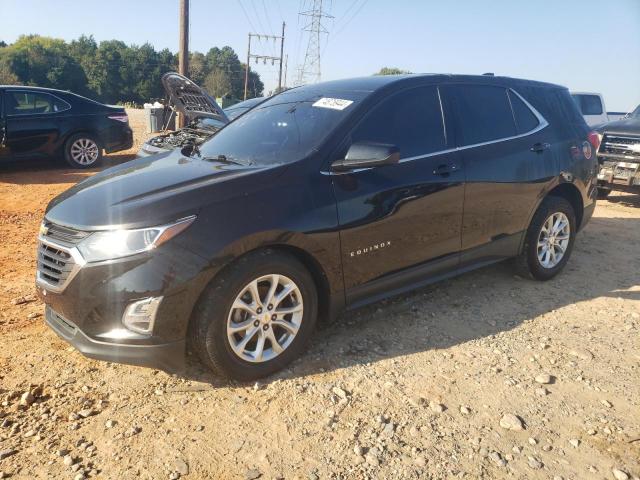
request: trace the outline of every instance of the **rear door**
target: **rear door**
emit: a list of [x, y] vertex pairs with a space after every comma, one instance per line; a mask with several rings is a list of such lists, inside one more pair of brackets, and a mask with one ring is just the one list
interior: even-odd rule
[[[344, 278], [348, 302], [354, 303], [382, 292], [388, 294], [427, 275], [433, 275], [458, 267], [464, 186], [464, 175], [451, 139], [447, 132], [439, 91], [436, 86], [423, 86], [405, 90], [389, 96], [372, 109], [350, 134], [349, 144], [357, 142], [376, 142], [395, 145], [399, 148], [401, 159], [398, 164], [343, 173], [332, 175], [340, 220]], [[420, 271], [408, 272], [415, 265], [420, 265]]]
[[26, 156], [37, 156], [53, 154], [59, 142], [61, 131], [60, 121], [63, 113], [71, 108], [67, 102], [45, 92], [15, 89], [7, 89], [4, 94], [6, 134], [6, 145], [10, 156], [14, 158]]
[[531, 211], [545, 182], [550, 146], [544, 135], [545, 120], [514, 90], [499, 86], [489, 85], [460, 84], [450, 86], [447, 91], [451, 98], [456, 112], [459, 149], [462, 155], [466, 176], [466, 183], [462, 229], [462, 244], [461, 267], [482, 260], [493, 260], [517, 255], [522, 234]]

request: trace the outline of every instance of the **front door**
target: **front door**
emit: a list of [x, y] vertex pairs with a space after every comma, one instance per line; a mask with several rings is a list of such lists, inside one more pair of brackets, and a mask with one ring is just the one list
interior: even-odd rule
[[401, 160], [396, 164], [336, 174], [332, 177], [336, 196], [340, 227], [344, 277], [348, 303], [356, 303], [360, 300], [390, 293], [416, 283], [424, 277], [457, 267], [460, 248], [464, 190], [464, 174], [451, 139], [447, 139], [446, 117], [443, 112], [439, 91], [436, 86], [413, 87], [392, 95], [381, 101], [351, 132], [348, 143], [373, 142], [395, 145], [399, 149]]

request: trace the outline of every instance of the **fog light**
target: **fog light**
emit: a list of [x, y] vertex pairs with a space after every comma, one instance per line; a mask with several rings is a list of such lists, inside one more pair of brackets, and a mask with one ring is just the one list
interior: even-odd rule
[[132, 303], [128, 305], [123, 316], [122, 322], [126, 328], [137, 333], [148, 334], [152, 333], [155, 321], [155, 318], [157, 310], [163, 297], [150, 297]]

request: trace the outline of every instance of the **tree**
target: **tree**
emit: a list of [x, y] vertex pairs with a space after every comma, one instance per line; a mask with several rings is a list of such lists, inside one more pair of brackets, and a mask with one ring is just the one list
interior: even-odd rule
[[2, 41], [0, 41], [0, 48], [3, 48], [8, 46], [6, 42]]
[[373, 75], [392, 75], [409, 74], [413, 72], [411, 72], [406, 70], [402, 70], [398, 68], [394, 67], [382, 67], [379, 72], [378, 72]]
[[216, 69], [207, 75], [203, 86], [208, 93], [215, 98], [229, 96], [233, 96], [233, 87], [231, 78], [225, 69]]

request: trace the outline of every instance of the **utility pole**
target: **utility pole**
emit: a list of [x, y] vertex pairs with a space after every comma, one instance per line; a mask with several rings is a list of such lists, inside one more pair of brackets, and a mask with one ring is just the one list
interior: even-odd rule
[[334, 18], [323, 11], [323, 0], [312, 0], [311, 10], [300, 12], [300, 15], [310, 17], [310, 23], [306, 25], [303, 31], [309, 32], [309, 40], [303, 65], [300, 70], [297, 83], [300, 85], [306, 83], [309, 79], [312, 83], [321, 82], [321, 35], [329, 33], [322, 23], [322, 18]]
[[[247, 61], [245, 67], [245, 77], [244, 100], [246, 100], [248, 95], [249, 71], [249, 66], [251, 59], [255, 59], [256, 63], [261, 59], [265, 65], [269, 60], [273, 66], [277, 60], [278, 61], [280, 70], [279, 77], [279, 88], [281, 87], [282, 77], [283, 52], [284, 44], [284, 37], [285, 23], [283, 22], [282, 36], [277, 36], [264, 34], [250, 33], [248, 35], [248, 42]], [[280, 48], [280, 56], [278, 57], [257, 54], [253, 54], [251, 51], [252, 38], [257, 38], [260, 42], [262, 39], [275, 41], [280, 40], [281, 43]]]
[[280, 50], [279, 73], [278, 88], [278, 92], [280, 92], [282, 88], [282, 77], [283, 57], [284, 49], [285, 27], [285, 23], [283, 20], [282, 27], [282, 32]]
[[[188, 76], [189, 54], [189, 0], [180, 0], [179, 39], [179, 73], [186, 77]], [[178, 121], [178, 126], [183, 128], [185, 119], [180, 114]]]
[[285, 55], [284, 74], [284, 87], [286, 90], [287, 86], [287, 80], [288, 62], [288, 55], [289, 54]]

